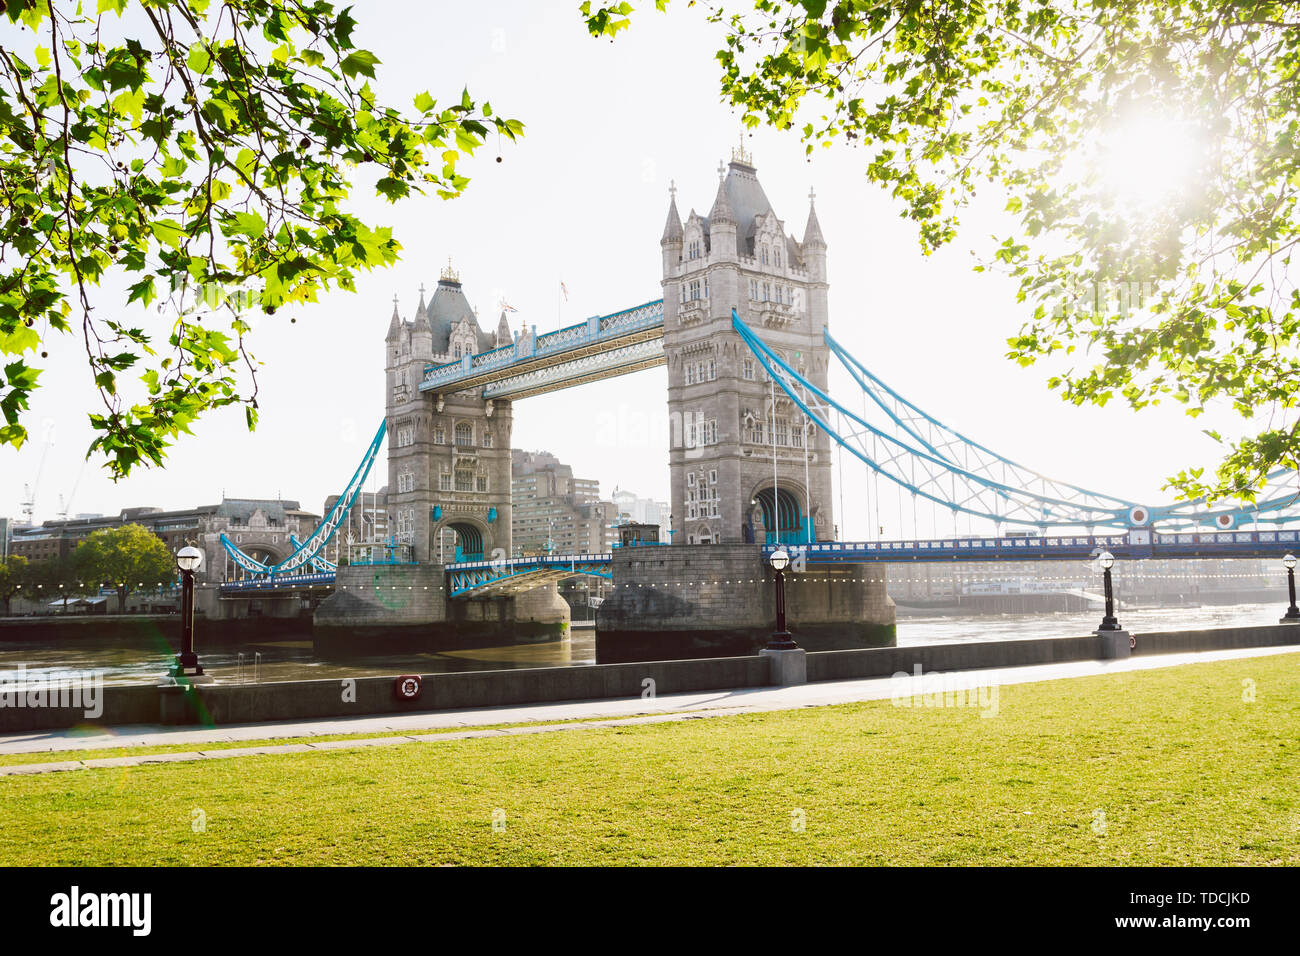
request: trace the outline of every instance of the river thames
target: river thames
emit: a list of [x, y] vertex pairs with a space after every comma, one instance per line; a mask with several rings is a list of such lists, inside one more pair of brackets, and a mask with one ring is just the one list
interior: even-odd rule
[[[574, 627], [566, 638], [548, 642], [335, 661], [316, 658], [309, 633], [289, 631], [277, 639], [251, 643], [236, 651], [228, 648], [203, 652], [201, 624], [197, 646], [205, 670], [222, 683], [323, 679], [350, 676], [376, 676], [411, 672], [430, 673], [537, 667], [587, 666], [595, 663], [595, 633], [591, 627]], [[105, 683], [156, 683], [166, 672], [174, 654], [162, 639], [125, 645], [120, 640], [80, 639], [73, 645], [55, 648], [30, 642], [0, 643], [0, 682], [22, 669], [29, 679], [54, 671], [102, 671]], [[1101, 618], [1097, 611], [1078, 612], [962, 615], [899, 616], [897, 628], [898, 646], [1079, 636], [1093, 631]], [[1275, 624], [1286, 607], [1276, 604], [1241, 604], [1213, 606], [1136, 609], [1120, 613], [1120, 623], [1133, 633], [1199, 628]]]

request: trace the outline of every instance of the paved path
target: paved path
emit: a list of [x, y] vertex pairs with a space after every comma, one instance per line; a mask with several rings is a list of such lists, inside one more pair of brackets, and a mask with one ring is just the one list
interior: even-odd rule
[[[378, 716], [244, 724], [204, 729], [156, 725], [104, 728], [101, 733], [68, 730], [0, 735], [0, 754], [41, 753], [59, 754], [63, 759], [47, 763], [0, 766], [0, 776], [95, 768], [414, 743], [631, 725], [829, 705], [892, 698], [899, 688], [889, 677], [845, 681], [819, 682], [789, 687], [751, 688], [665, 695], [654, 698], [624, 698]], [[1162, 668], [1194, 663], [1300, 653], [1296, 645], [1157, 655], [1110, 661], [1087, 661], [949, 672], [952, 686], [974, 688]], [[174, 745], [195, 744], [193, 751], [110, 758], [93, 758], [96, 749]], [[203, 750], [205, 744], [302, 737], [303, 743]], [[312, 742], [310, 738], [345, 734], [389, 734], [371, 739]], [[475, 727], [454, 732], [407, 736], [418, 731]], [[482, 729], [493, 724], [521, 724], [526, 726]]]

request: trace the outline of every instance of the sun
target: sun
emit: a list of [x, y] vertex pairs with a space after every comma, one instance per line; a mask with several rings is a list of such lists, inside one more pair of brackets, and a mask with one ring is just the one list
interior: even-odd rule
[[1122, 209], [1126, 207], [1136, 214], [1148, 213], [1168, 206], [1195, 188], [1204, 152], [1204, 141], [1195, 124], [1187, 118], [1170, 112], [1134, 111], [1123, 116], [1102, 131], [1096, 142], [1095, 166], [1098, 184], [1107, 197]]

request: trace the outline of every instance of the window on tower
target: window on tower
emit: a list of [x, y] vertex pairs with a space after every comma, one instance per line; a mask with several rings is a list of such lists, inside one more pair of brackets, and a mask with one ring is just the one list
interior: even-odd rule
[[469, 423], [462, 422], [455, 425], [455, 445], [462, 447], [472, 447], [474, 444], [473, 425]]

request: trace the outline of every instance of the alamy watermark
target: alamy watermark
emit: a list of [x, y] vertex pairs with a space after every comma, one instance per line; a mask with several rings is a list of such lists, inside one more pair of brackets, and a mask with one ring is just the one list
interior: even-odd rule
[[29, 673], [25, 664], [19, 664], [16, 670], [0, 671], [0, 708], [81, 709], [85, 719], [97, 719], [103, 714], [103, 670], [77, 671], [46, 671]]
[[1150, 281], [1107, 281], [1063, 285], [1054, 283], [1044, 288], [1039, 298], [1041, 303], [1053, 318], [1059, 318], [1069, 314], [1084, 315], [1097, 314], [1116, 317], [1127, 318], [1135, 312], [1148, 308], [1155, 295], [1155, 284]]
[[966, 676], [937, 672], [924, 673], [921, 664], [916, 663], [912, 673], [898, 671], [891, 676], [891, 701], [895, 706], [937, 708], [979, 708], [981, 717], [994, 717], [999, 713], [998, 689], [996, 685], [979, 684]]

